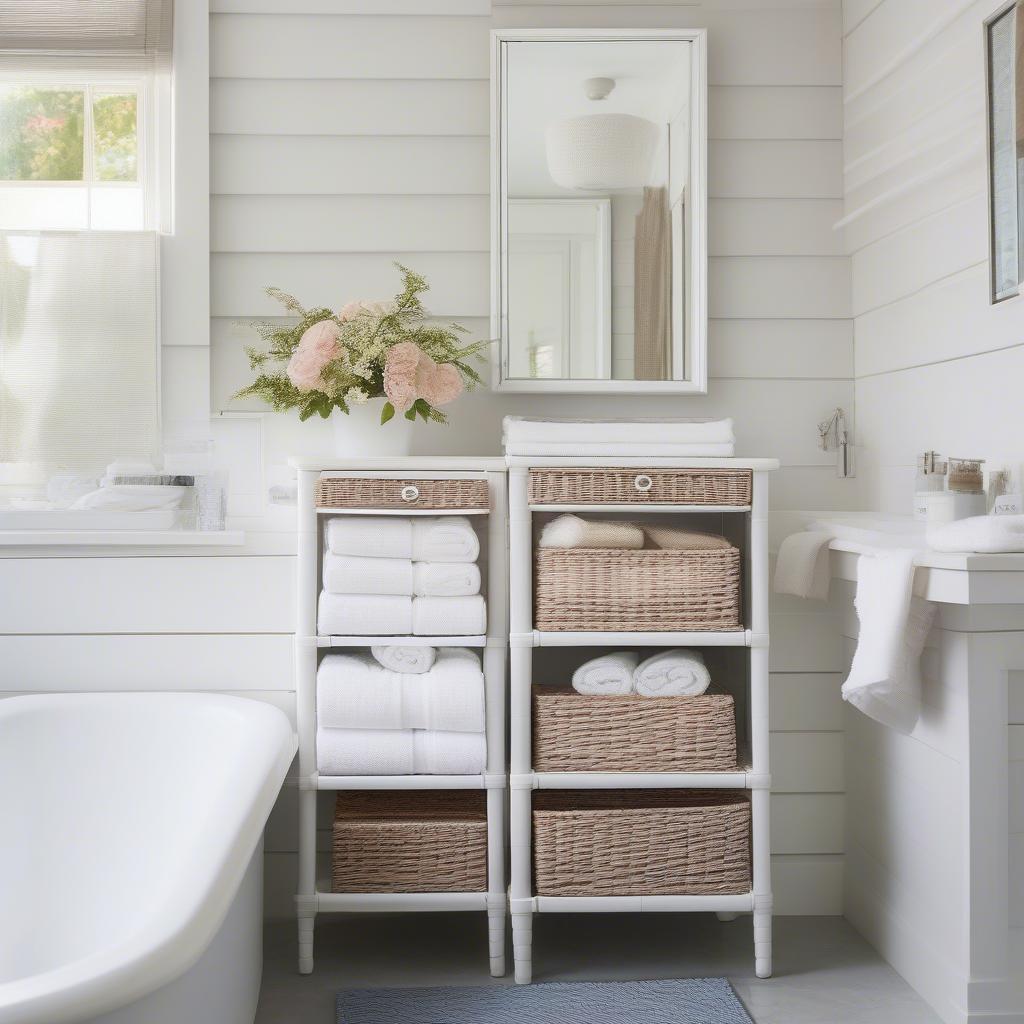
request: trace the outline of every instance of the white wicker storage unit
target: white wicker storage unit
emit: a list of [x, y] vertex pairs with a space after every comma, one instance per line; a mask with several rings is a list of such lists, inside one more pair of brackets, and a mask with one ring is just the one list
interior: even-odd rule
[[[300, 804], [299, 827], [299, 880], [297, 902], [300, 973], [312, 972], [314, 924], [317, 914], [336, 912], [482, 911], [488, 914], [490, 971], [495, 977], [505, 974], [506, 875], [505, 870], [505, 731], [507, 623], [507, 479], [503, 459], [438, 457], [396, 458], [329, 459], [293, 458], [290, 463], [298, 470], [298, 533], [296, 661]], [[481, 649], [485, 680], [487, 763], [484, 774], [468, 776], [436, 775], [324, 777], [318, 774], [316, 752], [316, 675], [320, 651], [326, 648], [367, 648], [376, 643], [468, 647]], [[487, 634], [474, 636], [318, 636], [317, 605], [321, 571], [322, 521], [327, 516], [345, 514], [382, 515], [471, 515], [481, 524], [481, 563], [484, 568], [487, 609]], [[317, 864], [317, 803], [320, 790], [439, 790], [483, 789], [487, 796], [487, 890], [481, 892], [333, 893], [326, 864]], [[317, 507], [318, 482], [343, 477], [397, 481], [403, 508], [386, 499], [379, 507]], [[490, 507], [417, 507], [424, 481], [485, 481]]]
[[[769, 802], [768, 474], [779, 466], [775, 459], [582, 458], [509, 456], [510, 681], [510, 814], [511, 870], [510, 901], [516, 982], [529, 983], [532, 977], [532, 914], [550, 912], [714, 911], [725, 919], [752, 912], [756, 974], [770, 976], [772, 898], [770, 876]], [[685, 647], [732, 648], [734, 662], [743, 665], [732, 685], [743, 687], [747, 748], [735, 770], [720, 772], [536, 772], [532, 764], [531, 706], [535, 651], [544, 647], [589, 648]], [[534, 627], [534, 516], [570, 511], [599, 518], [617, 515], [638, 520], [655, 514], [670, 515], [683, 526], [693, 515], [716, 516], [722, 530], [742, 551], [741, 629], [706, 632], [537, 631]], [[751, 805], [751, 890], [719, 894], [543, 896], [534, 893], [532, 817], [534, 790], [730, 789], [748, 791]], [[603, 502], [592, 491], [581, 491], [576, 476], [566, 479], [564, 493], [551, 494], [549, 474], [530, 477], [531, 469], [564, 469], [570, 474], [601, 467], [628, 472], [636, 490], [624, 501]], [[679, 503], [670, 478], [672, 470], [699, 470], [749, 475], [749, 499], [740, 492], [727, 493], [723, 504], [714, 503], [716, 487], [694, 496], [694, 504]]]

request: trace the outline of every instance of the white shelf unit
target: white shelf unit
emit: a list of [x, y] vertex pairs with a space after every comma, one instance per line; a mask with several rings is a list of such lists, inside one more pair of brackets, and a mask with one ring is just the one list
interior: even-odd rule
[[[510, 688], [510, 903], [516, 983], [532, 981], [532, 918], [535, 913], [624, 912], [715, 912], [726, 921], [741, 913], [752, 913], [756, 976], [770, 977], [772, 894], [770, 877], [769, 662], [768, 474], [779, 466], [775, 460], [533, 458], [509, 456]], [[742, 753], [736, 771], [716, 773], [533, 772], [531, 714], [534, 650], [545, 647], [718, 647], [743, 649], [746, 665], [749, 748]], [[729, 522], [732, 534], [742, 533], [744, 553], [745, 629], [721, 632], [543, 632], [533, 629], [533, 515], [544, 512], [595, 514], [627, 512], [634, 518], [667, 513], [678, 515], [719, 513], [724, 517], [743, 517], [739, 523]], [[718, 895], [689, 895], [565, 897], [536, 895], [533, 890], [532, 791], [539, 789], [603, 789], [675, 788], [742, 789], [750, 792], [752, 812], [752, 886], [749, 892]], [[752, 472], [752, 500], [750, 506], [695, 506], [659, 504], [595, 505], [578, 504], [530, 505], [528, 498], [528, 474], [532, 467], [593, 467], [746, 469]]]
[[[490, 972], [497, 977], [505, 974], [505, 928], [507, 911], [506, 850], [506, 787], [505, 733], [507, 625], [507, 476], [501, 459], [410, 458], [320, 460], [304, 458], [290, 460], [298, 472], [297, 628], [295, 646], [299, 751], [299, 878], [297, 897], [299, 973], [313, 971], [314, 930], [316, 915], [326, 913], [479, 911], [488, 915]], [[317, 634], [317, 599], [320, 585], [321, 527], [328, 516], [342, 514], [410, 514], [402, 509], [318, 509], [315, 504], [316, 483], [322, 472], [327, 474], [402, 479], [485, 479], [488, 483], [490, 509], [480, 521], [486, 562], [487, 635], [474, 636], [321, 636]], [[485, 682], [487, 761], [485, 773], [469, 776], [422, 775], [327, 777], [318, 774], [315, 744], [316, 722], [316, 674], [320, 650], [331, 648], [366, 648], [375, 644], [473, 647], [481, 650]], [[317, 799], [320, 791], [412, 790], [486, 790], [488, 842], [486, 892], [362, 893], [333, 893], [328, 880], [317, 880]], [[467, 514], [456, 510], [409, 510], [417, 514], [433, 516]]]

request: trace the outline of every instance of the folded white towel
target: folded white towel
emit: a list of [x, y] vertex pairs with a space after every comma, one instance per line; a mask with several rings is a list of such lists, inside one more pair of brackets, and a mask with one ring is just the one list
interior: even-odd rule
[[428, 646], [412, 646], [397, 645], [393, 646], [372, 646], [371, 651], [373, 656], [382, 667], [393, 672], [412, 674], [419, 674], [427, 672], [434, 663], [436, 655], [435, 648]]
[[588, 661], [575, 670], [572, 677], [572, 685], [576, 692], [586, 695], [627, 695], [632, 692], [634, 672], [639, 662], [639, 656], [631, 651], [606, 654]]
[[435, 774], [475, 775], [483, 772], [486, 765], [486, 739], [483, 733], [430, 732], [405, 730], [359, 730], [318, 728], [316, 736], [318, 772], [325, 776]]
[[475, 562], [480, 552], [479, 538], [468, 518], [463, 516], [443, 516], [435, 518], [414, 519], [412, 526], [412, 558], [418, 562], [433, 562], [466, 563]]
[[655, 525], [643, 525], [648, 547], [666, 550], [725, 550], [734, 546], [724, 537], [719, 535]]
[[503, 431], [505, 443], [527, 442], [585, 444], [636, 444], [640, 445], [673, 443], [679, 444], [730, 443], [734, 441], [733, 421], [729, 419], [606, 419], [598, 420], [576, 419], [549, 419], [508, 416], [503, 419]]
[[480, 593], [481, 581], [480, 569], [475, 563], [427, 562], [414, 562], [413, 567], [413, 593], [418, 596], [469, 596]]
[[860, 624], [859, 637], [849, 676], [841, 688], [844, 699], [872, 718], [904, 734], [912, 732], [920, 713], [921, 689], [919, 659], [934, 617], [935, 605], [913, 596], [914, 551], [894, 550], [859, 558], [855, 604]]
[[389, 671], [365, 656], [349, 654], [329, 654], [322, 660], [317, 673], [317, 722], [320, 727], [346, 729], [420, 729], [460, 732], [482, 732], [485, 726], [484, 681], [479, 659], [458, 653], [440, 655], [429, 672], [418, 674], [403, 674]]
[[323, 558], [323, 584], [326, 591], [333, 594], [366, 594], [411, 596], [413, 592], [413, 562], [407, 559], [366, 557], [355, 555], [339, 555], [328, 551]]
[[408, 517], [394, 516], [371, 516], [345, 515], [328, 519], [326, 527], [326, 543], [329, 550], [335, 554], [363, 556], [367, 557], [408, 559], [412, 558], [412, 522]]
[[638, 665], [634, 673], [633, 688], [636, 693], [647, 697], [699, 696], [707, 690], [710, 684], [710, 675], [704, 663], [703, 655], [697, 650], [675, 649], [651, 656]]
[[644, 544], [644, 531], [632, 523], [609, 521], [598, 521], [586, 520], [571, 514], [565, 514], [544, 525], [538, 545], [542, 548], [588, 548], [611, 549], [641, 549]]
[[676, 458], [732, 458], [735, 454], [735, 443], [660, 443], [648, 442], [633, 444], [618, 442], [591, 443], [573, 442], [505, 442], [505, 453], [512, 456], [544, 456], [613, 457], [647, 459], [655, 457]]
[[782, 594], [788, 594], [802, 598], [826, 599], [829, 593], [830, 579], [828, 550], [832, 535], [826, 532], [806, 531], [793, 534], [783, 540], [778, 553], [774, 581], [774, 592]]
[[407, 635], [412, 632], [412, 610], [413, 598], [407, 596], [330, 594], [325, 591], [320, 594], [318, 610], [318, 631], [320, 635], [346, 635], [373, 636]]
[[112, 485], [84, 494], [70, 505], [71, 510], [96, 510], [133, 512], [174, 510], [180, 507], [185, 493], [185, 486], [142, 485]]
[[428, 636], [479, 635], [486, 632], [486, 604], [481, 594], [461, 597], [415, 597], [412, 602], [412, 631], [414, 635]]
[[995, 553], [1024, 551], [1024, 515], [997, 515], [972, 517], [937, 527], [929, 528], [927, 532], [927, 542], [932, 549], [945, 552]]

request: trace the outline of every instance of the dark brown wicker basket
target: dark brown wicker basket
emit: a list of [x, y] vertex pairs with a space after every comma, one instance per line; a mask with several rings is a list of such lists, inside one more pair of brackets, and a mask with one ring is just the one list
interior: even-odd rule
[[547, 548], [536, 551], [535, 598], [535, 629], [542, 631], [724, 631], [741, 629], [740, 552], [735, 548], [715, 550], [632, 550]]
[[488, 481], [481, 479], [421, 479], [365, 478], [322, 476], [317, 480], [316, 505], [320, 508], [351, 508], [465, 510], [489, 509]]
[[750, 803], [745, 793], [705, 790], [567, 791], [544, 790], [534, 794], [533, 812], [535, 893], [541, 896], [588, 896], [738, 894], [750, 891]]
[[413, 792], [346, 792], [337, 794], [332, 839], [332, 892], [340, 893], [477, 892], [486, 890], [487, 829], [485, 793], [468, 791], [417, 791]]
[[703, 469], [642, 469], [557, 468], [530, 470], [527, 495], [531, 504], [662, 504], [744, 506], [751, 504], [752, 474], [747, 470]]
[[533, 687], [533, 766], [536, 771], [559, 772], [619, 771], [624, 772], [716, 772], [737, 770], [736, 734], [734, 700], [730, 694], [708, 694], [690, 697], [600, 696], [581, 695], [569, 686], [537, 686]]

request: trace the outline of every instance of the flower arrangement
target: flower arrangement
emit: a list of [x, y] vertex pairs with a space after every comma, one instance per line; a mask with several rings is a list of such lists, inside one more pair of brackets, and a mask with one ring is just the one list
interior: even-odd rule
[[408, 420], [445, 423], [447, 418], [440, 408], [483, 381], [469, 361], [480, 358], [489, 341], [463, 343], [460, 336], [466, 329], [455, 323], [442, 326], [430, 323], [419, 296], [429, 288], [424, 278], [398, 263], [404, 286], [393, 301], [385, 303], [351, 302], [335, 312], [327, 308], [305, 309], [294, 297], [273, 287], [266, 290], [299, 320], [294, 326], [264, 323], [255, 326], [269, 350], [246, 349], [256, 379], [234, 397], [256, 396], [268, 402], [277, 412], [297, 409], [303, 422], [315, 414], [327, 419], [336, 408], [347, 415], [351, 407], [382, 397], [381, 425], [402, 412]]

